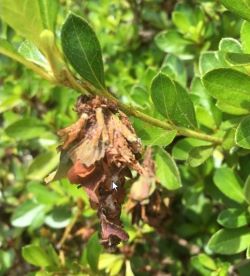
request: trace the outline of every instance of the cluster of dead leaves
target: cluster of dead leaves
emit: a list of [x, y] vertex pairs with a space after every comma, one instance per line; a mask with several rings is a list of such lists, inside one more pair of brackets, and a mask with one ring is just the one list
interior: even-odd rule
[[59, 168], [46, 179], [47, 182], [59, 179], [66, 176], [72, 183], [77, 184], [85, 189], [89, 197], [90, 203], [92, 208], [97, 209], [101, 227], [101, 241], [104, 246], [112, 249], [121, 241], [128, 240], [128, 235], [124, 230], [120, 220], [121, 210], [121, 206], [125, 198], [125, 184], [126, 178], [132, 178], [131, 170], [136, 171], [139, 176], [136, 181], [132, 185], [127, 206], [127, 210], [132, 213], [133, 222], [137, 223], [142, 220], [151, 225], [157, 227], [165, 219], [167, 212], [167, 208], [162, 200], [160, 191], [156, 187], [155, 166], [152, 156], [152, 151], [149, 147], [144, 155], [144, 160], [142, 166], [138, 161], [141, 156], [142, 146], [127, 116], [117, 108], [115, 104], [103, 98], [97, 96], [90, 98], [82, 95], [77, 101], [76, 108], [79, 118], [75, 123], [57, 132], [64, 142], [59, 148], [61, 152], [61, 157]]
[[126, 177], [131, 177], [131, 169], [136, 171], [142, 175], [144, 170], [138, 161], [141, 150], [141, 145], [140, 141], [137, 137], [133, 128], [126, 115], [117, 109], [116, 105], [100, 97], [89, 98], [85, 97], [80, 97], [76, 105], [76, 110], [79, 116], [78, 121], [72, 125], [59, 131], [58, 134], [63, 140], [63, 144], [59, 147], [65, 157], [65, 154], [70, 158], [71, 164], [67, 171], [67, 176], [71, 183], [78, 184], [82, 186], [86, 191], [89, 197], [92, 208], [97, 209], [100, 220], [101, 228], [101, 241], [105, 247], [114, 247], [121, 241], [128, 239], [128, 235], [123, 229], [120, 219], [121, 209], [121, 204], [124, 202], [125, 192], [124, 186]]

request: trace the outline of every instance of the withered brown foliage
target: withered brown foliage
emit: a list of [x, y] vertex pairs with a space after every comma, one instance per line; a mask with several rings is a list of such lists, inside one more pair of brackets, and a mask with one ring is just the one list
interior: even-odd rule
[[153, 227], [160, 229], [159, 228], [167, 217], [169, 212], [168, 207], [168, 197], [164, 200], [160, 190], [159, 191], [155, 171], [155, 165], [154, 161], [152, 157], [152, 149], [148, 147], [144, 155], [144, 159], [143, 163], [144, 173], [139, 176], [138, 180], [134, 182], [131, 188], [129, 196], [129, 200], [126, 206], [128, 211], [132, 213], [132, 222], [137, 224], [141, 220], [147, 223]]
[[141, 175], [145, 173], [143, 168], [138, 161], [141, 151], [141, 144], [127, 116], [119, 110], [115, 104], [103, 98], [97, 96], [92, 98], [81, 96], [76, 105], [76, 111], [79, 117], [78, 121], [72, 125], [59, 131], [58, 134], [63, 140], [63, 144], [59, 147], [61, 151], [68, 156], [72, 163], [67, 171], [67, 176], [71, 183], [78, 184], [86, 190], [92, 207], [98, 210], [101, 228], [101, 241], [105, 247], [111, 248], [115, 248], [118, 243], [128, 239], [128, 235], [123, 228], [120, 220], [121, 208], [125, 195], [125, 191], [124, 186], [126, 177], [131, 177], [131, 170], [135, 170]]

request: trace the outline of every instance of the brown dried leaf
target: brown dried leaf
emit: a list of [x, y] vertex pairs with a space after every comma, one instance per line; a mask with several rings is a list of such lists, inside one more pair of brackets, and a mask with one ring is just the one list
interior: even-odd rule
[[96, 113], [96, 123], [94, 126], [90, 126], [85, 135], [85, 138], [78, 144], [73, 148], [70, 150], [69, 154], [73, 162], [75, 162], [79, 160], [84, 164], [87, 166], [90, 166], [104, 157], [106, 148], [108, 143], [108, 139], [107, 130], [105, 125], [104, 116], [101, 108], [97, 108]]
[[123, 230], [121, 226], [118, 225], [108, 221], [105, 215], [103, 214], [100, 215], [101, 225], [101, 234], [103, 241], [109, 241], [112, 236], [114, 236], [118, 238], [120, 240], [125, 241], [129, 238], [127, 233]]
[[63, 138], [64, 142], [62, 146], [60, 147], [64, 150], [67, 149], [70, 144], [77, 139], [81, 130], [83, 130], [87, 120], [87, 116], [86, 114], [82, 114], [80, 118], [79, 118], [77, 122], [70, 126], [60, 130], [57, 133], [58, 135]]

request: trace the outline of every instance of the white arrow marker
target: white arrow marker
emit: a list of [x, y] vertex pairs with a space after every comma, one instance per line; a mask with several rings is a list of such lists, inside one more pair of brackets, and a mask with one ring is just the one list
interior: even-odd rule
[[115, 182], [112, 182], [112, 189], [116, 191], [117, 191], [118, 186], [117, 186]]

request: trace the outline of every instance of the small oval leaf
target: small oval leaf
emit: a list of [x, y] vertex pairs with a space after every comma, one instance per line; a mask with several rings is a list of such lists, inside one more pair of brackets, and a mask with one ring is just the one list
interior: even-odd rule
[[100, 44], [97, 38], [95, 33], [88, 23], [82, 18], [78, 16], [71, 13], [67, 18], [62, 28], [61, 36], [62, 46], [65, 55], [75, 70], [86, 80], [98, 88], [104, 88], [104, 73], [102, 57], [101, 49]]
[[243, 251], [249, 246], [250, 242], [250, 233], [249, 228], [244, 228], [226, 230], [222, 229], [216, 232], [211, 238], [208, 243], [208, 245], [209, 249], [216, 253], [221, 254], [230, 255], [239, 253]]
[[236, 130], [235, 137], [235, 141], [237, 145], [243, 148], [250, 149], [250, 116], [244, 118], [240, 123]]
[[181, 183], [180, 174], [178, 168], [176, 164], [170, 155], [160, 147], [157, 147], [155, 150], [156, 173], [156, 175], [159, 180], [164, 187], [170, 190], [174, 190], [179, 188], [183, 185]]

